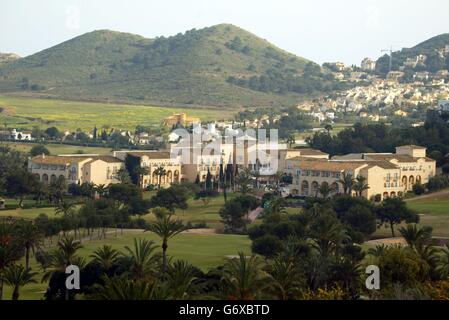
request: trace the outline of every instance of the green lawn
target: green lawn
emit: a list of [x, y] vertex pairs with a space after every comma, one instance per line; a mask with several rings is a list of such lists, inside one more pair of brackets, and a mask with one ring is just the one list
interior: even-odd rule
[[[186, 108], [158, 107], [154, 106], [132, 105], [102, 103], [82, 102], [62, 100], [28, 98], [20, 97], [0, 96], [0, 107], [4, 109], [0, 114], [0, 123], [9, 127], [27, 128], [31, 128], [36, 125], [45, 128], [52, 126], [56, 126], [62, 130], [75, 130], [78, 128], [85, 130], [91, 130], [95, 127], [100, 128], [105, 125], [118, 129], [127, 129], [132, 130], [138, 125], [149, 126], [160, 125], [164, 118], [175, 113], [186, 112]], [[193, 108], [187, 110], [189, 116], [199, 117], [203, 121], [232, 118], [235, 111], [231, 111], [215, 108], [208, 109], [204, 108]]]
[[[222, 264], [227, 256], [234, 256], [240, 251], [250, 255], [250, 241], [247, 236], [212, 234], [203, 235], [195, 234], [180, 234], [169, 241], [168, 254], [176, 259], [184, 259], [206, 271], [211, 268]], [[133, 238], [143, 238], [155, 241], [156, 244], [160, 245], [160, 241], [158, 237], [151, 233], [134, 230], [126, 230], [123, 235], [118, 234], [117, 236], [109, 234], [107, 239], [101, 240], [88, 241], [83, 243], [83, 248], [78, 252], [89, 261], [89, 255], [97, 248], [105, 244], [110, 245], [115, 248], [121, 250], [126, 246], [132, 246]], [[46, 288], [46, 284], [37, 283], [24, 287], [21, 291], [21, 299], [41, 299]], [[11, 295], [11, 289], [5, 286], [4, 298], [10, 299]], [[32, 262], [33, 271], [40, 270], [33, 257]], [[40, 281], [43, 272], [40, 272], [36, 279]]]
[[52, 206], [48, 208], [36, 208], [26, 209], [4, 210], [0, 210], [0, 216], [9, 217], [18, 217], [28, 219], [33, 219], [37, 217], [41, 214], [45, 214], [49, 217], [54, 217], [55, 215], [55, 210]]
[[[449, 237], [449, 194], [445, 194], [443, 195], [436, 195], [436, 196], [423, 199], [411, 200], [407, 201], [407, 206], [420, 214], [420, 226], [429, 226], [433, 227], [433, 235], [441, 237]], [[383, 227], [377, 231], [375, 235], [378, 236], [391, 237], [391, 232], [389, 228], [383, 228]], [[395, 235], [400, 235], [397, 231]], [[399, 225], [396, 230], [400, 227]]]
[[[62, 154], [76, 154], [80, 153], [85, 154], [111, 154], [111, 148], [94, 147], [80, 146], [76, 146], [61, 144], [45, 144], [45, 147], [49, 150], [51, 154], [55, 155]], [[7, 142], [1, 142], [1, 144], [9, 146], [14, 149], [21, 152], [25, 153], [29, 153], [30, 150], [37, 144], [33, 143], [8, 142]]]
[[[216, 197], [210, 198], [210, 201], [206, 206], [202, 200], [198, 200], [190, 199], [188, 202], [188, 209], [184, 210], [176, 210], [175, 217], [181, 219], [185, 223], [189, 222], [195, 224], [206, 222], [208, 228], [218, 228], [222, 227], [221, 219], [219, 215], [219, 210], [223, 207], [224, 203], [224, 199], [221, 195]], [[148, 221], [152, 221], [155, 215], [149, 214], [143, 217]], [[231, 199], [235, 196], [233, 194], [229, 194], [227, 199]]]

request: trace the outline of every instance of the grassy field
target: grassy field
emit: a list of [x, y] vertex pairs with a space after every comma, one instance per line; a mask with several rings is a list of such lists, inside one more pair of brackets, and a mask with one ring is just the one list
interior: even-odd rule
[[[227, 256], [234, 256], [240, 251], [250, 254], [250, 239], [246, 236], [210, 234], [205, 235], [197, 234], [181, 234], [169, 241], [168, 254], [175, 259], [181, 259], [186, 260], [206, 271], [211, 268], [222, 264]], [[90, 261], [89, 255], [91, 255], [95, 249], [106, 244], [111, 246], [116, 249], [121, 250], [126, 246], [132, 246], [134, 238], [143, 238], [151, 240], [160, 246], [160, 241], [158, 237], [151, 233], [134, 230], [126, 230], [123, 235], [108, 235], [107, 239], [84, 242], [83, 247], [78, 253]], [[21, 299], [30, 299], [37, 300], [42, 298], [46, 288], [46, 283], [39, 283], [25, 286], [21, 291]], [[11, 299], [11, 288], [5, 286], [4, 298]], [[32, 257], [32, 267], [35, 272], [40, 268]], [[40, 282], [42, 276], [42, 272], [35, 278]]]
[[[62, 130], [75, 130], [79, 128], [85, 130], [92, 130], [95, 126], [100, 129], [103, 125], [118, 129], [133, 129], [138, 125], [149, 126], [160, 125], [163, 119], [175, 113], [186, 112], [186, 108], [178, 108], [101, 103], [81, 102], [61, 100], [28, 98], [20, 97], [0, 96], [0, 108], [4, 108], [0, 115], [0, 123], [9, 127], [15, 127], [23, 129], [29, 129], [35, 126], [46, 128], [54, 125]], [[189, 116], [199, 117], [202, 121], [232, 118], [233, 112], [220, 109], [191, 108], [187, 111]]]
[[[80, 146], [76, 146], [61, 144], [45, 144], [45, 147], [49, 150], [51, 154], [55, 155], [62, 154], [111, 154], [111, 148], [94, 147]], [[24, 153], [28, 153], [37, 144], [33, 143], [8, 142], [7, 142], [0, 142], [0, 145], [6, 145], [16, 150]]]
[[[198, 200], [190, 199], [188, 202], [188, 209], [184, 210], [176, 210], [175, 214], [175, 218], [179, 218], [185, 223], [189, 222], [193, 224], [206, 223], [208, 228], [218, 228], [222, 227], [221, 219], [218, 213], [224, 204], [224, 200], [223, 196], [219, 196], [211, 198], [210, 197], [210, 201], [206, 206], [202, 200]], [[142, 217], [148, 221], [152, 221], [154, 219], [154, 215], [150, 214]], [[230, 199], [234, 196], [232, 194], [228, 195], [228, 199]]]
[[[449, 237], [449, 193], [440, 195], [436, 195], [428, 198], [412, 200], [407, 201], [407, 206], [420, 214], [420, 226], [431, 226], [433, 229], [433, 235], [440, 237]], [[375, 235], [381, 237], [391, 237], [391, 232], [389, 228], [390, 227], [384, 228], [383, 227], [377, 231]], [[396, 229], [402, 226], [397, 226]]]

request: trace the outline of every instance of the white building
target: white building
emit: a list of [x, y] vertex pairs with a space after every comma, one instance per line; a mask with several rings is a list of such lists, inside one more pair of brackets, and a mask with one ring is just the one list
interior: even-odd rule
[[362, 69], [367, 71], [371, 71], [375, 70], [376, 64], [377, 63], [369, 58], [365, 58], [361, 63], [361, 67]]
[[18, 131], [15, 129], [14, 128], [11, 132], [11, 139], [17, 141], [29, 141], [33, 140], [32, 137], [31, 132], [22, 131]]

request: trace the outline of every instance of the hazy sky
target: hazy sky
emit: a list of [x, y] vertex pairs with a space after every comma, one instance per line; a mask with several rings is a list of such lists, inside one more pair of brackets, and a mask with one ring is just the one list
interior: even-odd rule
[[0, 0], [0, 52], [12, 52], [25, 56], [39, 51], [89, 31], [100, 29], [108, 29], [139, 34], [146, 37], [168, 36], [194, 28], [200, 28], [221, 23], [232, 23], [250, 31], [286, 50], [320, 63], [328, 61], [342, 61], [349, 64], [358, 63], [366, 56], [375, 58], [380, 55], [380, 50], [391, 46], [395, 49], [412, 46], [435, 35], [449, 32], [449, 0], [157, 0]]

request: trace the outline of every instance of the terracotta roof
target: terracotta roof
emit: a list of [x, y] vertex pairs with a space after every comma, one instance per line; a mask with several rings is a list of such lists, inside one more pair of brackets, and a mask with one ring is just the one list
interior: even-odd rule
[[149, 151], [151, 152], [145, 151], [135, 151], [137, 152], [132, 151], [132, 152], [127, 153], [136, 157], [141, 157], [145, 156], [149, 158], [150, 159], [170, 159], [171, 157], [171, 153], [167, 151]]
[[365, 154], [365, 159], [382, 160], [388, 161], [395, 160], [396, 160], [401, 163], [406, 163], [415, 162], [419, 160], [419, 159], [423, 159], [427, 162], [431, 162], [436, 161], [427, 157], [422, 158], [418, 158], [407, 155], [387, 154]]
[[69, 155], [71, 156], [57, 155], [59, 156], [51, 155], [46, 155], [44, 156], [40, 155], [35, 157], [30, 160], [35, 163], [46, 164], [52, 164], [63, 165], [63, 164], [67, 165], [71, 163], [76, 163], [88, 160], [92, 161], [99, 160], [110, 163], [114, 163], [123, 162], [119, 159], [111, 156], [75, 156]]
[[294, 149], [301, 152], [301, 155], [305, 156], [310, 155], [310, 156], [317, 155], [328, 155], [328, 154], [323, 152], [319, 150], [313, 149]]
[[362, 167], [367, 164], [364, 162], [349, 162], [329, 161], [325, 160], [323, 161], [309, 160], [305, 160], [298, 163], [295, 167], [305, 170], [328, 171], [340, 172], [338, 171], [354, 170]]

